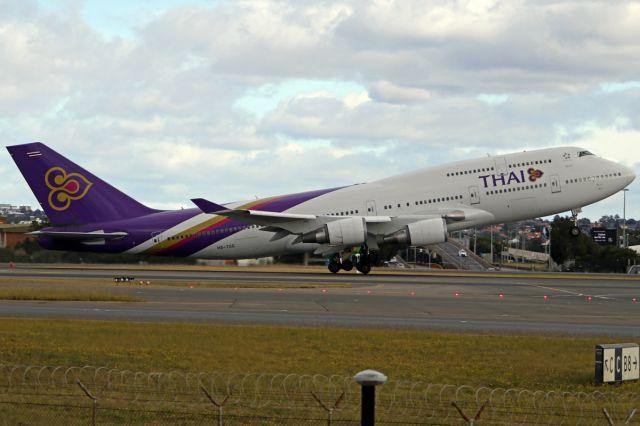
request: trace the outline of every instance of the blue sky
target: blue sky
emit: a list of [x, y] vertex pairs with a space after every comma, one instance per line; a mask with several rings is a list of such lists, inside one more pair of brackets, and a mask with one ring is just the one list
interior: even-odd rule
[[[0, 4], [0, 128], [7, 145], [35, 140], [44, 141], [145, 203], [160, 208], [188, 207], [190, 198], [201, 196], [220, 202], [368, 181], [436, 164], [480, 156], [564, 145], [577, 145], [640, 170], [640, 27], [640, 5], [634, 2], [489, 0], [459, 1], [390, 0], [385, 2], [351, 1], [159, 1], [35, 0]], [[6, 154], [0, 157], [0, 202], [35, 205], [35, 200]], [[587, 217], [622, 212], [622, 194], [585, 209]], [[639, 217], [640, 187], [634, 182], [628, 195], [628, 215]]]

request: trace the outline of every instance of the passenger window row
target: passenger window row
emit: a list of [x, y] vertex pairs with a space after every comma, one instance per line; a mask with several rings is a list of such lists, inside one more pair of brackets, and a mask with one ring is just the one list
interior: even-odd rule
[[[436, 198], [421, 200], [414, 201], [416, 206], [421, 205], [432, 204], [450, 201], [460, 200], [464, 199], [462, 195], [457, 195], [453, 196], [444, 196]], [[393, 209], [393, 205], [389, 204], [383, 206], [384, 210], [389, 210]], [[396, 207], [400, 208], [402, 207], [402, 203], [398, 203]], [[408, 208], [411, 204], [407, 201], [406, 205]]]
[[509, 164], [509, 168], [517, 168], [536, 165], [548, 164], [552, 163], [552, 162], [551, 158], [547, 160], [539, 160], [527, 162]]
[[475, 174], [479, 173], [484, 172], [494, 171], [494, 167], [488, 167], [486, 168], [481, 168], [462, 171], [452, 172], [446, 174], [447, 177], [450, 177], [464, 175]]
[[[327, 215], [332, 216], [344, 216], [355, 215], [359, 214], [359, 210], [355, 209], [357, 210], [350, 210], [339, 212], [332, 213], [328, 213]], [[370, 213], [372, 210], [370, 207], [369, 209]]]
[[192, 237], [198, 237], [216, 235], [225, 234], [239, 231], [247, 229], [254, 229], [260, 227], [257, 225], [243, 225], [241, 226], [225, 227], [213, 229], [208, 231], [204, 231], [188, 234], [181, 234], [168, 237], [167, 240], [179, 240]]
[[526, 186], [515, 187], [488, 191], [487, 190], [486, 195], [495, 195], [505, 193], [514, 192], [518, 192], [522, 191], [547, 187], [547, 183], [540, 183], [542, 184], [524, 185]]
[[605, 179], [622, 176], [622, 172], [617, 172], [619, 173], [614, 173], [595, 176], [583, 177], [565, 180], [565, 183], [568, 184], [582, 183], [583, 182], [592, 181], [601, 179]]

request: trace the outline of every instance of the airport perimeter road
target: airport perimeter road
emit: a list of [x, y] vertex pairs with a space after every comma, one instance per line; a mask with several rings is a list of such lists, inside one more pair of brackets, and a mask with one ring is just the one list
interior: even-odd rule
[[[310, 273], [280, 273], [232, 271], [85, 270], [69, 269], [56, 270], [24, 269], [0, 270], [5, 284], [8, 276], [21, 277], [20, 283], [27, 277], [55, 277], [58, 284], [36, 284], [32, 285], [61, 286], [58, 279], [68, 277], [110, 277], [129, 274], [139, 279], [152, 280], [152, 286], [127, 285], [99, 287], [111, 291], [143, 296], [146, 303], [86, 302], [0, 301], [0, 317], [68, 318], [110, 320], [256, 323], [298, 325], [412, 328], [481, 332], [640, 337], [640, 281], [633, 277], [529, 274], [377, 275]], [[231, 288], [189, 288], [189, 281], [231, 283]], [[306, 283], [321, 284], [316, 288], [277, 288], [277, 284]], [[164, 280], [184, 281], [184, 287], [158, 285]], [[232, 287], [234, 282], [252, 284], [255, 288]], [[349, 288], [330, 287], [337, 283], [350, 284]], [[262, 284], [276, 287], [270, 288], [257, 288]]]

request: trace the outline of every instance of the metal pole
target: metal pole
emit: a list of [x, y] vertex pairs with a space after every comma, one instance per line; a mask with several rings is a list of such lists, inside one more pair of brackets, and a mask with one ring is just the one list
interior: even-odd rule
[[493, 236], [493, 225], [491, 225], [490, 230], [490, 245], [491, 261], [492, 266], [494, 263], [494, 257]]
[[231, 395], [232, 394], [227, 395], [222, 402], [217, 402], [203, 386], [201, 386], [201, 389], [206, 396], [210, 401], [218, 410], [218, 426], [223, 426], [223, 415], [224, 407]]
[[627, 248], [626, 233], [626, 192], [629, 191], [626, 187], [624, 190], [623, 188], [623, 248]]
[[375, 370], [364, 370], [354, 376], [354, 380], [362, 387], [361, 402], [361, 426], [374, 426], [375, 422], [375, 386], [384, 384], [387, 380], [387, 376]]
[[92, 425], [94, 426], [96, 425], [97, 413], [97, 398], [92, 395], [90, 391], [86, 388], [79, 379], [76, 382], [78, 385], [80, 387], [87, 397], [91, 399], [93, 403], [92, 412]]
[[375, 386], [362, 386], [361, 411], [361, 426], [373, 426], [375, 423]]
[[473, 252], [477, 254], [477, 230], [478, 229], [474, 228], [474, 248]]
[[549, 263], [548, 269], [549, 267], [549, 272], [551, 272], [552, 268], [552, 262], [551, 251], [552, 247], [551, 232], [551, 225], [549, 228], [548, 235], [549, 241], [548, 239]]

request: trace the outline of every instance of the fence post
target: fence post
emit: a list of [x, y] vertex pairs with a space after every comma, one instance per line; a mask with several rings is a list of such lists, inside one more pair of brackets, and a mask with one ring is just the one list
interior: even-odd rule
[[231, 395], [232, 394], [228, 394], [221, 403], [218, 403], [209, 393], [202, 385], [201, 389], [203, 392], [214, 406], [217, 407], [218, 411], [218, 426], [223, 426], [223, 411], [224, 407]]
[[[603, 408], [602, 410], [610, 426], [615, 426], [615, 424], [613, 420], [609, 414], [606, 408]], [[636, 409], [633, 409], [629, 414], [626, 420], [622, 425], [623, 426], [627, 426], [630, 422], [634, 416], [636, 412]]]
[[92, 412], [92, 426], [96, 426], [97, 408], [97, 398], [93, 396], [87, 388], [83, 385], [79, 379], [76, 382], [82, 390], [86, 395], [87, 397], [91, 399], [93, 403]]
[[325, 404], [322, 401], [312, 390], [311, 393], [314, 398], [323, 409], [327, 412], [328, 416], [328, 426], [331, 426], [332, 422], [332, 417], [333, 413], [343, 399], [345, 395], [345, 394], [344, 390], [342, 393], [339, 397], [335, 402], [332, 407], [329, 407]]
[[362, 387], [361, 408], [361, 426], [374, 426], [375, 422], [375, 386], [384, 384], [387, 380], [387, 376], [375, 370], [364, 370], [354, 376], [354, 380]]
[[451, 403], [456, 409], [461, 416], [467, 423], [470, 426], [474, 426], [475, 422], [478, 421], [488, 402], [485, 402], [479, 409], [476, 413], [476, 414], [473, 418], [469, 418], [464, 412], [461, 408], [456, 401], [452, 401], [452, 403]]

